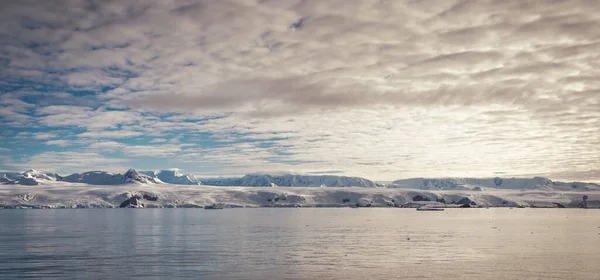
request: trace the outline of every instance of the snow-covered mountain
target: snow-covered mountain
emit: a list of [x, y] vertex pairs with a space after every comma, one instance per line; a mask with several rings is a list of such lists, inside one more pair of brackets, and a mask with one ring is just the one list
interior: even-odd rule
[[157, 178], [163, 182], [169, 184], [190, 185], [200, 185], [201, 181], [193, 175], [189, 174], [183, 174], [176, 170], [156, 170], [154, 171], [139, 171], [143, 174], [149, 176], [153, 178]]
[[0, 183], [4, 183], [26, 185], [37, 185], [41, 183], [54, 182], [63, 178], [57, 174], [53, 173], [44, 172], [37, 170], [32, 169], [21, 173], [17, 173], [13, 172], [5, 173], [0, 174]]
[[8, 172], [4, 173], [0, 173], [0, 183], [11, 183], [17, 180], [20, 176], [20, 174], [16, 172]]
[[16, 172], [0, 172], [0, 181], [1, 179], [1, 178], [5, 178], [10, 181], [13, 181], [18, 180], [22, 173]]
[[397, 180], [387, 184], [380, 184], [364, 178], [330, 175], [311, 175], [287, 173], [256, 173], [234, 178], [213, 178], [199, 179], [193, 175], [183, 174], [176, 170], [137, 171], [131, 168], [123, 174], [100, 171], [93, 171], [72, 174], [63, 178], [57, 174], [32, 169], [22, 173], [12, 172], [0, 172], [0, 184], [35, 185], [41, 185], [61, 182], [80, 183], [95, 185], [150, 184], [202, 185], [217, 186], [272, 187], [354, 187], [373, 188], [382, 187], [427, 190], [481, 191], [487, 189], [570, 191], [600, 191], [600, 185], [595, 183], [573, 182], [557, 182], [543, 177], [521, 178], [418, 178]]
[[263, 187], [273, 187], [277, 186], [282, 187], [361, 187], [374, 188], [380, 186], [372, 181], [364, 178], [328, 175], [310, 175], [288, 174], [274, 174], [256, 173], [246, 175], [240, 178], [229, 178], [203, 179], [201, 180], [203, 185], [223, 186], [240, 186]]
[[544, 190], [555, 190], [574, 191], [600, 190], [600, 185], [592, 183], [572, 182], [554, 182], [547, 178], [542, 177], [526, 178], [497, 178], [485, 178], [481, 179], [477, 178], [419, 178], [398, 180], [391, 183], [388, 187], [395, 188], [420, 189], [425, 190], [472, 190], [479, 191], [485, 188], [519, 190], [531, 190], [535, 189]]
[[64, 177], [61, 181], [76, 183], [84, 183], [94, 185], [109, 185], [132, 184], [159, 184], [163, 182], [157, 178], [152, 177], [141, 173], [134, 169], [130, 169], [123, 174], [119, 173], [115, 174], [102, 171], [93, 171], [81, 173], [77, 173]]

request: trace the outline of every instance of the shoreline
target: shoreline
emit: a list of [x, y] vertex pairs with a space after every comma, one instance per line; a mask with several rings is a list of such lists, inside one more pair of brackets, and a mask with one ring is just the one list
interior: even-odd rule
[[341, 188], [317, 187], [229, 187], [137, 184], [133, 185], [103, 186], [80, 184], [57, 184], [31, 186], [0, 185], [0, 209], [28, 208], [39, 209], [117, 208], [202, 208], [207, 205], [218, 204], [228, 208], [383, 208], [416, 208], [422, 206], [441, 208], [511, 208], [525, 207], [530, 208], [581, 208], [585, 195], [588, 208], [600, 208], [600, 192], [575, 192], [536, 190], [510, 190], [486, 189], [479, 191], [462, 191], [405, 189], [397, 188], [359, 188], [355, 187]]

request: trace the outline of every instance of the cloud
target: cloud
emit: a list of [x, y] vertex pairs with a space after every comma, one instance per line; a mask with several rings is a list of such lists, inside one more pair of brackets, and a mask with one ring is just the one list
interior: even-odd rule
[[141, 145], [127, 146], [123, 151], [126, 155], [136, 157], [168, 157], [173, 156], [177, 154], [181, 151], [181, 147], [179, 145], [165, 144], [160, 145]]
[[152, 143], [162, 143], [167, 142], [167, 139], [161, 138], [154, 138], [149, 142]]
[[25, 170], [33, 168], [41, 170], [48, 170], [58, 172], [70, 173], [73, 172], [81, 172], [82, 168], [86, 170], [103, 170], [111, 172], [118, 172], [126, 169], [127, 159], [109, 158], [97, 153], [87, 152], [76, 152], [71, 151], [67, 152], [44, 152], [33, 156], [22, 162], [14, 162], [7, 164], [19, 170]]
[[41, 140], [45, 140], [55, 138], [59, 137], [58, 136], [57, 134], [49, 132], [45, 133], [35, 133], [33, 137], [36, 139]]
[[61, 140], [54, 140], [46, 141], [45, 144], [48, 145], [53, 145], [63, 147], [67, 147], [73, 144], [72, 143], [72, 142], [68, 140], [64, 140], [60, 139]]
[[119, 142], [109, 141], [104, 141], [100, 142], [93, 143], [87, 147], [90, 149], [97, 150], [107, 152], [113, 152], [119, 150], [120, 150], [126, 146], [125, 144]]
[[115, 128], [119, 125], [126, 124], [130, 124], [136, 122], [139, 116], [136, 112], [97, 109], [93, 109], [89, 107], [77, 106], [55, 105], [53, 106], [42, 107], [36, 109], [36, 114], [39, 115], [39, 121], [40, 123], [50, 127], [73, 126], [94, 130], [109, 128]]
[[[400, 1], [236, 0], [230, 1], [123, 1], [51, 3], [42, 1], [33, 5], [10, 0], [0, 3], [0, 43], [0, 125], [14, 129], [31, 128], [71, 129], [80, 143], [98, 151], [119, 151], [130, 157], [174, 157], [170, 164], [180, 162], [203, 172], [235, 174], [267, 169], [323, 172], [334, 169], [347, 174], [387, 179], [415, 176], [490, 176], [496, 173], [594, 177], [593, 169], [600, 163], [600, 81], [600, 55], [600, 2], [591, 0], [529, 1]], [[40, 134], [50, 145], [74, 143], [48, 137]]]
[[79, 134], [77, 136], [81, 138], [114, 138], [112, 139], [130, 138], [135, 137], [143, 135], [143, 133], [136, 131], [111, 130], [102, 130], [100, 131], [90, 131]]
[[8, 126], [30, 126], [33, 122], [33, 118], [27, 115], [28, 111], [34, 107], [34, 105], [20, 100], [18, 99], [0, 95], [0, 121]]

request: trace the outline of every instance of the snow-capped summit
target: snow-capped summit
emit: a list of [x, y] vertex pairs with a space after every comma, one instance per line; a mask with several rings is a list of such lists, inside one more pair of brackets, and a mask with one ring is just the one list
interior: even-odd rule
[[200, 185], [200, 180], [193, 175], [189, 174], [183, 174], [177, 169], [170, 169], [168, 170], [141, 171], [139, 172], [143, 174], [149, 176], [153, 178], [157, 178], [164, 183], [186, 185]]
[[162, 183], [158, 178], [154, 178], [143, 174], [138, 172], [134, 169], [130, 169], [124, 174], [123, 175], [123, 180], [122, 178], [123, 183], [146, 183], [144, 184], [151, 183]]
[[81, 173], [82, 174], [77, 173], [64, 177], [63, 181], [77, 183], [85, 183], [95, 185], [111, 185], [130, 184], [134, 183], [151, 184], [157, 184], [162, 183], [159, 179], [155, 178], [142, 174], [138, 172], [134, 169], [130, 169], [124, 174], [115, 174], [102, 171], [93, 171]]
[[58, 174], [52, 173], [48, 173], [32, 169], [24, 172], [18, 175], [18, 176], [15, 180], [11, 180], [7, 177], [2, 179], [2, 182], [5, 182], [24, 185], [35, 185], [52, 182], [62, 179]]
[[56, 180], [61, 177], [54, 173], [48, 173], [32, 169], [29, 170], [22, 173], [21, 172], [21, 176], [25, 178], [30, 178], [44, 180], [52, 181], [56, 181]]

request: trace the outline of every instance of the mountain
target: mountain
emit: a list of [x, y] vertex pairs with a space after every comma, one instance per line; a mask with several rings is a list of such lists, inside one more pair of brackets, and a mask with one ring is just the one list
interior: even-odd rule
[[32, 169], [21, 173], [3, 173], [0, 177], [0, 183], [4, 183], [26, 185], [36, 185], [50, 182], [54, 182], [63, 178], [57, 174], [53, 173], [48, 173]]
[[2, 174], [1, 178], [0, 176], [0, 183], [7, 183], [12, 182], [5, 174]]
[[288, 174], [272, 174], [257, 173], [246, 175], [240, 178], [226, 178], [202, 179], [202, 185], [225, 186], [240, 186], [263, 187], [343, 187], [361, 187], [374, 188], [380, 186], [372, 181], [364, 178], [329, 175], [310, 175]]
[[143, 174], [149, 176], [153, 178], [157, 178], [161, 181], [165, 183], [171, 184], [188, 185], [200, 185], [201, 181], [193, 175], [180, 173], [178, 170], [156, 170], [154, 171], [139, 171]]
[[214, 178], [200, 179], [188, 174], [183, 174], [176, 170], [137, 171], [131, 168], [123, 174], [100, 171], [93, 171], [72, 174], [63, 178], [57, 174], [32, 169], [22, 173], [12, 172], [6, 172], [0, 173], [0, 184], [36, 185], [62, 182], [81, 183], [93, 185], [151, 184], [201, 185], [218, 186], [276, 187], [352, 187], [375, 188], [381, 187], [426, 190], [481, 191], [487, 189], [528, 190], [567, 191], [600, 191], [600, 185], [595, 183], [575, 182], [557, 182], [544, 177], [522, 178], [423, 178], [403, 179], [384, 184], [374, 182], [365, 178], [330, 175], [310, 175], [286, 173], [256, 173], [234, 178]]
[[12, 183], [19, 178], [16, 176], [14, 177], [9, 174], [5, 173], [1, 173], [0, 176], [0, 183]]
[[161, 180], [152, 177], [138, 172], [134, 169], [129, 169], [126, 173], [122, 174], [117, 174], [109, 173], [102, 171], [93, 171], [81, 173], [82, 174], [77, 173], [64, 177], [61, 181], [76, 183], [84, 183], [94, 185], [109, 185], [132, 184], [157, 184], [162, 183]]
[[15, 172], [0, 172], [0, 182], [5, 182], [2, 180], [13, 181], [20, 179], [21, 173]]
[[479, 191], [484, 188], [499, 189], [524, 190], [565, 190], [563, 191], [574, 190], [584, 191], [591, 190], [600, 190], [600, 185], [592, 183], [570, 182], [555, 182], [547, 178], [542, 177], [526, 178], [503, 178], [498, 177], [494, 178], [485, 178], [481, 179], [477, 178], [418, 178], [398, 180], [391, 183], [388, 187], [393, 188], [419, 189], [424, 190], [472, 190]]

